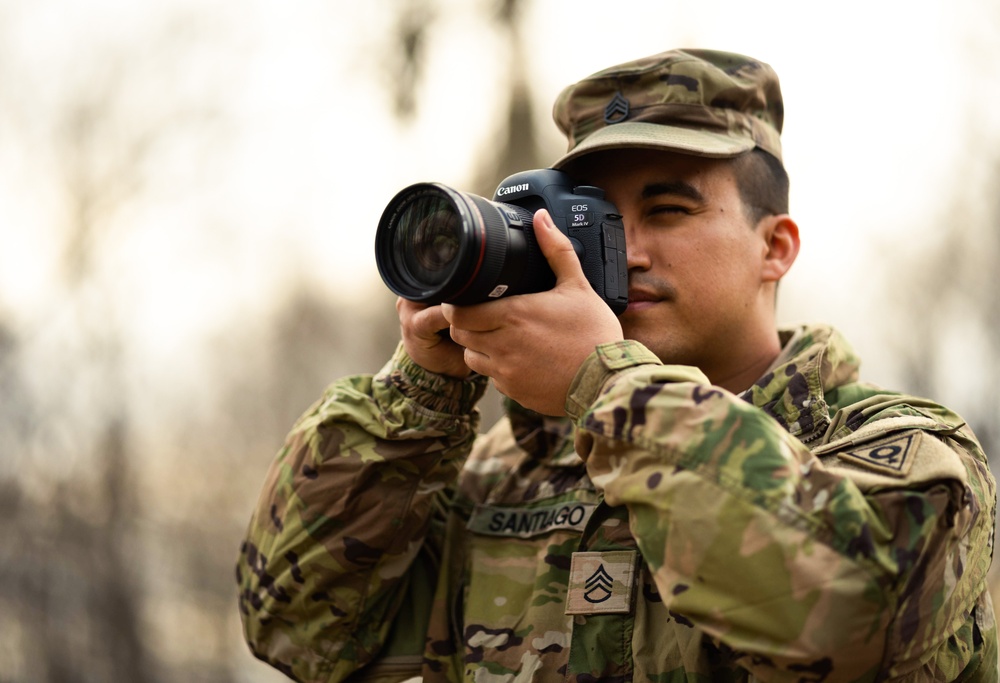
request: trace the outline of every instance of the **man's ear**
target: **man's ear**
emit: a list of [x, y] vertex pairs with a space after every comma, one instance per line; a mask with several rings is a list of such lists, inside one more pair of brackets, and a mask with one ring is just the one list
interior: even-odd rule
[[766, 217], [759, 226], [766, 250], [762, 267], [762, 282], [778, 282], [788, 271], [796, 259], [799, 252], [800, 244], [798, 225], [786, 214], [779, 214]]

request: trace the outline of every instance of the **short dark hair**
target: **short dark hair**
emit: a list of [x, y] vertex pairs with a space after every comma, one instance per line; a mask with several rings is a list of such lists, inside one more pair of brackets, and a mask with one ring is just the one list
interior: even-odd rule
[[755, 148], [732, 159], [732, 166], [746, 216], [754, 227], [765, 216], [789, 213], [789, 177], [781, 162], [775, 157], [759, 148]]

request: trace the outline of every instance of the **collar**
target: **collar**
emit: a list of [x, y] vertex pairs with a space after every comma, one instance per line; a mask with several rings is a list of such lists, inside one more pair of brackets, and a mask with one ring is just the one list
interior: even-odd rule
[[805, 442], [819, 438], [830, 424], [829, 407], [825, 399], [826, 392], [857, 380], [860, 363], [852, 348], [839, 332], [826, 325], [813, 325], [779, 329], [782, 350], [772, 367], [752, 387], [741, 394], [741, 398], [764, 410], [794, 436]]

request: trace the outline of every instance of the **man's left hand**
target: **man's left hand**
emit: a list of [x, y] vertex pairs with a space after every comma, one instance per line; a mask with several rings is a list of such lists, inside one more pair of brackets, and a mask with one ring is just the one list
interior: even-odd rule
[[491, 377], [499, 391], [527, 408], [549, 415], [564, 415], [566, 397], [573, 379], [581, 365], [599, 343], [623, 340], [622, 328], [615, 314], [593, 289], [583, 272], [579, 259], [566, 235], [559, 231], [545, 209], [535, 213], [533, 223], [536, 240], [556, 276], [556, 285], [549, 291], [515, 296], [472, 306], [443, 305], [442, 310], [451, 327], [451, 338], [465, 349], [464, 356], [466, 364], [477, 373]]

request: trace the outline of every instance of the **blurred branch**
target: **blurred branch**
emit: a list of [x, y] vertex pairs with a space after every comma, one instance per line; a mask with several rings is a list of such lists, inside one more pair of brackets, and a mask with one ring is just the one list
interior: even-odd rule
[[407, 121], [414, 116], [418, 107], [417, 93], [422, 81], [425, 66], [427, 37], [436, 15], [432, 0], [396, 0], [398, 8], [394, 25], [391, 30], [392, 46], [386, 62], [387, 79], [393, 94], [394, 112], [399, 121]]

